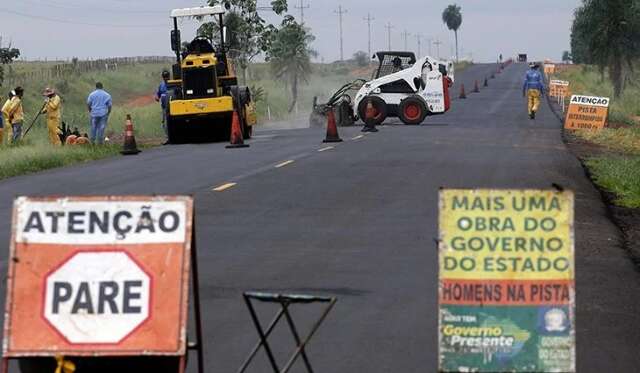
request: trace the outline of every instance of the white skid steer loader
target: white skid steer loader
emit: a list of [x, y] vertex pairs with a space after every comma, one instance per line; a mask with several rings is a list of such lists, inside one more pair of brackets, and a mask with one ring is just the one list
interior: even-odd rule
[[364, 120], [368, 102], [372, 103], [374, 116], [371, 120], [376, 125], [382, 124], [387, 117], [398, 117], [404, 124], [415, 125], [422, 123], [428, 115], [441, 114], [449, 110], [450, 104], [449, 89], [454, 81], [454, 66], [452, 62], [438, 60], [428, 56], [417, 60], [413, 52], [396, 52], [387, 51], [375, 53], [380, 63], [373, 79], [363, 84], [353, 100], [353, 106], [355, 118]]

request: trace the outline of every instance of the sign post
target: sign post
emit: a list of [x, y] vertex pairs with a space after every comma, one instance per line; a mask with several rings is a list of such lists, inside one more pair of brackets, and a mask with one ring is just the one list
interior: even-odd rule
[[[197, 349], [198, 363], [202, 363], [202, 346], [192, 197], [165, 197], [112, 197], [17, 198], [14, 204], [13, 222], [3, 347], [3, 369], [6, 373], [7, 359], [30, 357], [54, 357], [173, 356], [179, 359], [179, 371], [185, 370], [187, 350]], [[196, 344], [187, 344], [189, 284], [190, 276], [194, 284], [194, 302], [196, 317]]]
[[439, 372], [575, 372], [575, 305], [573, 219], [573, 193], [542, 190], [470, 190], [444, 189], [440, 191], [439, 290]]
[[605, 97], [598, 97], [578, 95], [572, 95], [565, 121], [565, 129], [576, 130], [576, 129], [593, 130], [600, 130], [605, 127], [608, 114], [608, 109], [610, 102], [609, 98]]

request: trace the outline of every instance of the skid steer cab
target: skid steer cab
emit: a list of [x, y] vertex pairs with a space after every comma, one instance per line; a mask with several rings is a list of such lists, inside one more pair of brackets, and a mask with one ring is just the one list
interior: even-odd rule
[[370, 101], [373, 106], [375, 116], [371, 120], [377, 125], [381, 124], [389, 117], [398, 117], [404, 124], [415, 125], [422, 123], [428, 115], [441, 114], [449, 110], [451, 101], [449, 91], [454, 81], [454, 66], [452, 62], [438, 60], [428, 56], [417, 60], [413, 52], [396, 52], [386, 51], [376, 53], [379, 65], [371, 81], [366, 82], [356, 95], [353, 105], [354, 110], [358, 118], [364, 120], [367, 106]]
[[[248, 87], [239, 86], [232, 60], [228, 57], [227, 30], [224, 23], [225, 6], [217, 5], [191, 8], [175, 9], [171, 12], [174, 28], [171, 33], [171, 46], [176, 56], [176, 63], [173, 67], [173, 79], [169, 81], [169, 101], [165, 112], [168, 139], [170, 143], [206, 142], [230, 140], [233, 111], [237, 111], [244, 137], [249, 138], [257, 121], [255, 107], [251, 99], [251, 94]], [[183, 46], [178, 25], [178, 19], [187, 18], [205, 21], [209, 17], [213, 17], [220, 36], [212, 40], [199, 36]]]

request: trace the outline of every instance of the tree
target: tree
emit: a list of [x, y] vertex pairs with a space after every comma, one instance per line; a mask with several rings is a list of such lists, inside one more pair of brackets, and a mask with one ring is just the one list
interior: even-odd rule
[[2, 41], [0, 37], [0, 88], [4, 80], [4, 65], [7, 65], [11, 63], [20, 56], [20, 50], [12, 47], [10, 44], [8, 47], [2, 47]]
[[569, 51], [565, 50], [562, 55], [562, 60], [564, 63], [568, 63], [572, 59]]
[[358, 66], [360, 67], [364, 67], [369, 65], [369, 56], [366, 52], [362, 51], [358, 51], [353, 55], [353, 59]]
[[443, 22], [446, 23], [449, 30], [453, 30], [455, 35], [456, 53], [456, 63], [459, 59], [458, 54], [458, 37], [457, 32], [462, 23], [461, 7], [455, 4], [451, 4], [443, 11], [442, 18]]
[[[251, 61], [261, 53], [267, 51], [276, 27], [268, 23], [258, 14], [257, 0], [233, 0], [229, 1], [219, 0], [208, 0], [209, 5], [219, 5], [224, 3], [229, 5], [229, 11], [225, 16], [225, 24], [227, 28], [229, 55], [238, 65], [242, 71], [243, 79], [246, 85], [246, 72]], [[198, 35], [206, 37], [213, 41], [219, 41], [219, 25], [213, 21], [204, 24], [199, 28]], [[270, 7], [278, 16], [287, 11], [287, 0], [273, 0]]]
[[304, 26], [296, 22], [293, 16], [287, 15], [283, 21], [281, 26], [273, 35], [266, 57], [276, 78], [285, 80], [291, 89], [292, 101], [288, 111], [292, 112], [295, 107], [297, 101], [299, 80], [307, 82], [311, 70], [311, 57], [315, 56], [316, 52], [310, 49], [309, 45], [315, 38]]
[[634, 61], [640, 57], [640, 2], [636, 0], [583, 0], [583, 4], [575, 12], [575, 18], [572, 26], [571, 43], [574, 62], [597, 64], [603, 76], [606, 69], [608, 74], [614, 88], [614, 97], [620, 97], [633, 70]]

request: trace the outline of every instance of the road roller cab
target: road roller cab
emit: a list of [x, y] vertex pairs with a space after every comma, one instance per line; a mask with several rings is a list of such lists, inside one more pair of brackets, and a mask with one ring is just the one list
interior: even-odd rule
[[[238, 86], [237, 78], [232, 61], [228, 56], [226, 42], [227, 32], [224, 22], [225, 6], [217, 6], [176, 9], [171, 12], [174, 28], [171, 33], [171, 46], [176, 55], [177, 62], [173, 67], [173, 79], [168, 82], [169, 92], [169, 102], [166, 110], [168, 138], [171, 143], [222, 141], [229, 139], [233, 112], [237, 110], [244, 137], [249, 138], [256, 120], [255, 107], [251, 101], [251, 94], [247, 87]], [[181, 18], [203, 19], [208, 16], [217, 18], [217, 26], [220, 31], [218, 45], [205, 37], [199, 36], [183, 47], [177, 21]]]

